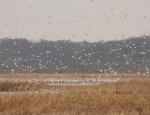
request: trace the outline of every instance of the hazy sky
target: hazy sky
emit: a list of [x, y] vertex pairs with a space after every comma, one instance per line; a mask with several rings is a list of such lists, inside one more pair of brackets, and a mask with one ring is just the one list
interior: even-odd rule
[[107, 40], [127, 38], [131, 36], [140, 36], [143, 34], [150, 35], [150, 0], [92, 0], [35, 0], [0, 0], [0, 38], [7, 37], [15, 38], [24, 37], [31, 40], [31, 39], [38, 40], [41, 38], [51, 40], [59, 40], [63, 39], [67, 40], [69, 39], [73, 41], [80, 41], [84, 40], [91, 41]]

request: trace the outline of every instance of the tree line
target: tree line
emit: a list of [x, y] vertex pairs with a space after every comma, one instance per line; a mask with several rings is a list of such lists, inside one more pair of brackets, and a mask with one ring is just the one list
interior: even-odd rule
[[18, 73], [149, 73], [150, 65], [150, 36], [141, 36], [139, 37], [133, 37], [129, 39], [108, 41], [90, 42], [85, 41], [79, 42], [74, 42], [69, 40], [65, 40], [51, 41], [42, 39], [38, 42], [30, 41], [24, 38], [18, 38], [14, 39], [6, 38], [0, 38], [0, 72], [3, 73], [13, 73], [11, 72]]

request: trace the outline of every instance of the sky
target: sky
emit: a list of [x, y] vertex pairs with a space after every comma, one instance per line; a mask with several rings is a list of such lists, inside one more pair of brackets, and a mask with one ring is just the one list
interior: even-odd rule
[[8, 37], [11, 38], [28, 38], [26, 39], [37, 41], [41, 39], [54, 40], [63, 40], [80, 41], [84, 41], [84, 40], [93, 42], [102, 40], [106, 40], [125, 39], [134, 36], [150, 35], [150, 0], [0, 0], [0, 38]]

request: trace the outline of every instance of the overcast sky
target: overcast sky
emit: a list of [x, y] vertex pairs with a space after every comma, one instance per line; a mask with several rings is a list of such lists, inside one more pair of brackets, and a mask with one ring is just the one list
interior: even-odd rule
[[150, 0], [0, 0], [0, 38], [6, 37], [15, 38], [22, 38], [24, 37], [31, 40], [38, 40], [42, 38], [50, 40], [67, 40], [69, 39], [73, 41], [84, 41], [82, 40], [93, 41], [105, 40], [122, 39], [127, 38], [133, 36], [150, 35]]

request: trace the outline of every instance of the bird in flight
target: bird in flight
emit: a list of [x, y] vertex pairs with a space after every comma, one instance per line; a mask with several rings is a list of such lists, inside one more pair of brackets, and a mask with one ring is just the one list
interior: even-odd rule
[[93, 2], [94, 4], [94, 0], [90, 0]]

